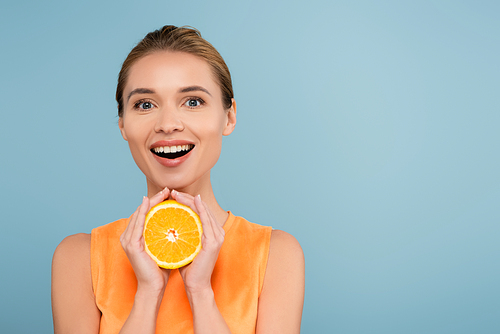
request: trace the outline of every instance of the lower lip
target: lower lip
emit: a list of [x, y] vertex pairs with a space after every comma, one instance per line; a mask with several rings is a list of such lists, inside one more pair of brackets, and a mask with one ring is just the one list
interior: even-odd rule
[[193, 150], [190, 150], [186, 155], [179, 157], [175, 159], [162, 158], [151, 152], [151, 153], [156, 160], [157, 161], [162, 165], [168, 167], [175, 167], [183, 163], [190, 155]]

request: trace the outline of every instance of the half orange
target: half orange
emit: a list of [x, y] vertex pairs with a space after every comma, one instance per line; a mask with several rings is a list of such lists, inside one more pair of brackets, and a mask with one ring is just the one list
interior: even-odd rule
[[167, 200], [153, 207], [146, 216], [144, 230], [145, 250], [159, 266], [168, 269], [175, 269], [189, 264], [201, 250], [202, 225], [199, 216], [189, 207], [174, 200]]

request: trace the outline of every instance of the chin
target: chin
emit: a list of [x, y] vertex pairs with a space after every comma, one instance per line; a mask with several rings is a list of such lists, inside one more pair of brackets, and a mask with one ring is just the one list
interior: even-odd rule
[[[167, 180], [166, 179], [160, 180], [156, 180], [159, 182], [152, 182], [154, 187], [160, 189], [164, 189], [166, 186], [170, 190], [177, 190], [177, 191], [189, 193], [189, 191], [197, 188], [196, 181], [194, 180], [189, 180], [189, 178], [180, 176], [175, 176], [177, 177], [172, 177]], [[195, 193], [190, 195], [196, 195]]]
[[176, 190], [180, 192], [188, 193], [194, 196], [201, 192], [203, 188], [210, 187], [210, 171], [212, 166], [210, 163], [203, 166], [198, 165], [197, 168], [188, 168], [193, 166], [184, 165], [184, 168], [179, 168], [180, 166], [174, 170], [167, 172], [163, 170], [157, 170], [149, 169], [148, 174], [152, 177], [147, 177], [148, 183], [148, 190], [158, 189], [158, 191], [166, 187], [170, 190]]

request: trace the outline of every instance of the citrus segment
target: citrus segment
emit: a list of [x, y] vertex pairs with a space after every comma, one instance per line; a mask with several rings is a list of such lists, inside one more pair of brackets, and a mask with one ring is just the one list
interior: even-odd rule
[[144, 230], [143, 234], [145, 242], [145, 250], [160, 267], [171, 269], [179, 268], [191, 262], [201, 249], [201, 244], [202, 226], [199, 216], [189, 207], [173, 200], [167, 200], [153, 207], [146, 216]]

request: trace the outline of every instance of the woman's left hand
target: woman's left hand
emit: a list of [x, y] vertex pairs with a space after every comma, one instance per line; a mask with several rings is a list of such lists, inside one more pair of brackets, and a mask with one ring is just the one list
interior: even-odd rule
[[222, 226], [218, 223], [206, 204], [201, 199], [200, 194], [195, 197], [185, 193], [180, 193], [175, 190], [171, 192], [171, 196], [177, 201], [192, 208], [200, 217], [203, 229], [202, 240], [202, 248], [192, 263], [178, 269], [185, 285], [186, 291], [189, 294], [206, 292], [212, 289], [211, 284], [211, 277], [221, 248], [224, 240], [225, 232]]

